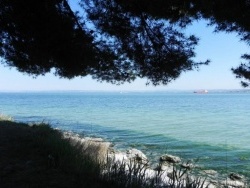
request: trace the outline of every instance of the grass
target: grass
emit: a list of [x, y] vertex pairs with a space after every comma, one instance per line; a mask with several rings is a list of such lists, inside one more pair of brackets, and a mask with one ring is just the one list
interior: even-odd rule
[[8, 121], [13, 121], [13, 118], [11, 116], [7, 116], [3, 114], [0, 113], [0, 121], [5, 121], [3, 120]]
[[198, 188], [207, 187], [204, 185], [205, 179], [199, 178], [194, 178], [188, 175], [190, 170], [184, 170], [174, 166], [172, 176], [167, 182], [163, 180], [164, 172], [160, 171], [153, 176], [148, 176], [147, 171], [149, 168], [147, 164], [138, 163], [138, 161], [122, 162], [115, 162], [109, 159], [106, 160], [107, 154], [107, 147], [99, 144], [93, 144], [93, 142], [86, 142], [82, 143], [74, 139], [66, 139], [60, 131], [52, 129], [49, 125], [45, 124], [33, 125], [31, 126], [26, 124], [13, 122], [8, 118], [0, 118], [0, 187], [4, 188], [11, 187], [80, 187], [96, 188], [99, 187], [106, 188], [110, 188], [114, 187], [125, 188], [129, 187], [134, 188], [150, 187], [155, 188], [159, 187], [174, 188]]
[[68, 140], [63, 139], [62, 134], [58, 131], [54, 130], [45, 124], [29, 126], [25, 124], [2, 120], [0, 123], [0, 180], [0, 187], [86, 187], [99, 187], [99, 185], [103, 183], [101, 179], [98, 179], [100, 170], [100, 166], [91, 159], [88, 155], [84, 155], [81, 144], [77, 144], [73, 147]]

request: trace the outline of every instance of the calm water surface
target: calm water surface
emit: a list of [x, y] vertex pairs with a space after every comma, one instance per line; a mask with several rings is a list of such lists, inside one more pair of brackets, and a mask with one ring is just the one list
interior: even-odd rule
[[124, 93], [116, 93], [66, 92], [23, 92], [9, 93], [5, 92], [0, 94], [0, 113], [12, 116], [16, 121], [29, 122], [38, 122], [45, 121], [60, 129], [71, 131], [84, 135], [102, 137], [114, 143], [116, 148], [123, 149], [130, 147], [134, 147], [143, 151], [153, 161], [157, 161], [160, 155], [167, 153], [179, 156], [187, 160], [192, 160], [199, 159], [197, 163], [203, 169], [212, 169], [217, 170], [223, 173], [236, 172], [244, 175], [250, 178], [250, 93], [236, 92], [211, 92], [207, 94], [194, 94], [190, 92]]

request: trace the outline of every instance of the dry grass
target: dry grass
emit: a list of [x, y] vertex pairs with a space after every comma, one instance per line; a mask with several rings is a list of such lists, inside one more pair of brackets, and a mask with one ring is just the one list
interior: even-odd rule
[[13, 118], [10, 116], [5, 115], [0, 113], [0, 121], [13, 121]]
[[29, 126], [24, 124], [1, 120], [0, 125], [0, 182], [1, 188], [14, 187], [85, 187], [83, 186], [92, 187], [98, 187], [103, 181], [98, 179], [99, 173], [99, 165], [93, 162], [91, 158], [83, 155], [80, 151], [81, 147], [72, 147], [70, 143], [63, 139], [60, 132], [52, 129], [47, 125], [39, 125]]
[[97, 163], [101, 164], [106, 162], [107, 155], [110, 148], [110, 143], [106, 142], [105, 143], [102, 139], [86, 138], [81, 138], [77, 136], [75, 136], [64, 134], [64, 137], [71, 145], [80, 149], [83, 155], [87, 155]]

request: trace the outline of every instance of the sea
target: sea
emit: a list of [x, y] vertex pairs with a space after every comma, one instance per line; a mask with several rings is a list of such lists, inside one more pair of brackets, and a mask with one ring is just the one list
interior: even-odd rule
[[234, 172], [249, 178], [250, 176], [250, 94], [249, 90], [234, 90], [232, 91], [210, 91], [206, 94], [196, 94], [191, 91], [135, 92], [97, 92], [75, 91], [41, 92], [0, 92], [0, 114], [11, 116], [16, 122], [37, 123], [44, 122], [50, 124], [53, 128], [57, 128], [64, 131], [69, 131], [84, 136], [100, 137], [113, 143], [115, 149], [123, 151], [130, 148], [135, 148], [140, 150], [145, 153], [152, 163], [158, 163], [160, 155], [169, 154], [181, 157], [183, 161], [194, 163], [201, 171], [208, 170], [214, 170], [225, 177]]

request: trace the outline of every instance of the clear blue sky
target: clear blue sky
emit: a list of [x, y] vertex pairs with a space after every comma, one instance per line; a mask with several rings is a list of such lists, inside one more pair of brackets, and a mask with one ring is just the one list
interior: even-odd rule
[[213, 27], [206, 27], [205, 21], [202, 21], [194, 24], [187, 29], [187, 33], [194, 34], [200, 38], [200, 42], [196, 49], [197, 60], [203, 60], [210, 59], [211, 61], [210, 65], [200, 67], [200, 71], [192, 71], [184, 73], [176, 80], [166, 86], [160, 86], [154, 87], [145, 85], [146, 80], [136, 80], [135, 82], [118, 86], [106, 83], [105, 82], [101, 83], [91, 79], [91, 77], [77, 78], [70, 80], [57, 78], [52, 74], [47, 74], [44, 76], [40, 76], [35, 79], [27, 75], [17, 72], [14, 67], [11, 69], [0, 64], [0, 91], [31, 91], [64, 90], [70, 90], [115, 91], [121, 91], [128, 90], [132, 91], [145, 90], [155, 91], [160, 90], [186, 90], [209, 89], [207, 90], [216, 89], [241, 89], [240, 80], [236, 79], [230, 70], [232, 67], [236, 67], [241, 61], [240, 56], [250, 50], [249, 46], [242, 42], [239, 42], [239, 37], [235, 34], [213, 33]]

